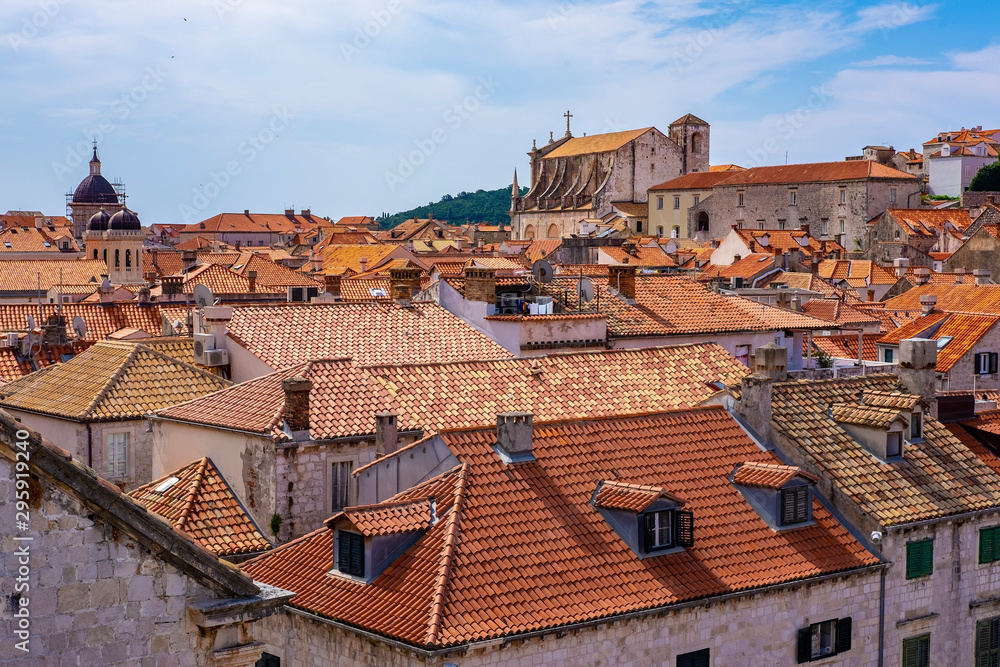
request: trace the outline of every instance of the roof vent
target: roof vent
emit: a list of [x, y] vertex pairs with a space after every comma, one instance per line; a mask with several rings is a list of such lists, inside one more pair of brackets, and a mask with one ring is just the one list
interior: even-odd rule
[[533, 414], [526, 412], [510, 412], [497, 414], [497, 444], [495, 450], [505, 464], [528, 462], [534, 460], [532, 448], [533, 428]]

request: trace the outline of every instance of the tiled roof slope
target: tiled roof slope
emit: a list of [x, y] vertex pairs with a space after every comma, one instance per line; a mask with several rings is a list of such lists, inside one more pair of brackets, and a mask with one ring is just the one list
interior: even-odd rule
[[820, 263], [817, 274], [822, 278], [833, 282], [846, 281], [854, 288], [870, 285], [894, 285], [898, 280], [893, 273], [872, 261], [864, 260], [826, 260]]
[[[62, 304], [62, 313], [69, 327], [74, 317], [78, 316], [82, 318], [87, 326], [87, 333], [84, 339], [91, 341], [101, 340], [113, 332], [127, 328], [140, 329], [157, 336], [162, 331], [161, 314], [167, 315], [169, 320], [185, 319], [185, 307], [169, 308], [155, 305], [147, 306], [140, 306], [134, 303], [116, 303], [112, 305], [72, 303]], [[57, 304], [0, 304], [0, 331], [26, 331], [29, 316], [36, 327], [43, 325], [49, 316], [57, 314]]]
[[652, 187], [648, 189], [654, 191], [677, 190], [710, 190], [719, 183], [727, 180], [733, 176], [733, 171], [710, 171], [706, 172], [694, 172], [670, 180]]
[[885, 344], [898, 345], [901, 340], [918, 337], [939, 340], [946, 337], [953, 338], [944, 347], [939, 349], [936, 369], [941, 372], [948, 372], [967, 353], [975, 347], [986, 333], [1000, 321], [1000, 316], [971, 315], [959, 313], [931, 313], [886, 334], [879, 343]]
[[[127, 494], [143, 506], [167, 520], [174, 528], [182, 531], [203, 547], [220, 556], [254, 553], [270, 549], [272, 545], [258, 529], [224, 478], [209, 458], [202, 458]], [[162, 491], [156, 490], [173, 478], [178, 480]]]
[[881, 325], [881, 319], [870, 313], [853, 308], [839, 299], [833, 298], [825, 298], [823, 299], [811, 299], [803, 304], [803, 312], [814, 317], [836, 323], [840, 326]]
[[229, 386], [230, 382], [136, 343], [102, 341], [65, 363], [49, 368], [3, 387], [5, 397], [0, 403], [5, 407], [39, 412], [77, 420], [109, 420], [138, 419], [154, 410], [195, 398]]
[[818, 481], [816, 477], [796, 467], [779, 464], [760, 462], [745, 462], [734, 472], [733, 479], [734, 483], [746, 486], [774, 489], [779, 489], [796, 476], [800, 476], [811, 481]]
[[263, 306], [248, 306], [235, 309], [228, 331], [230, 336], [269, 366], [276, 369], [315, 359], [349, 357], [362, 364], [446, 362], [458, 360], [509, 358], [511, 353], [434, 302], [414, 302], [411, 307], [377, 303], [310, 304], [287, 304]]
[[466, 428], [491, 423], [498, 412], [531, 411], [540, 419], [581, 418], [597, 415], [644, 413], [698, 405], [720, 392], [718, 386], [738, 383], [750, 371], [731, 355], [713, 343], [681, 346], [550, 355], [546, 357], [433, 364], [409, 364], [362, 368], [346, 360], [307, 362], [158, 412], [163, 418], [222, 427], [288, 439], [281, 429], [285, 411], [281, 380], [302, 374], [314, 381], [310, 405], [312, 437], [321, 439], [374, 434], [376, 413], [387, 409], [399, 415], [399, 429], [427, 429]]
[[947, 312], [960, 312], [977, 314], [1000, 315], [1000, 285], [937, 285], [929, 284], [916, 287], [885, 302], [887, 310], [921, 311], [920, 296], [933, 295], [937, 297], [936, 310]]
[[23, 227], [10, 226], [0, 230], [0, 257], [3, 253], [30, 252], [36, 252], [57, 253], [62, 252], [61, 243], [57, 242], [57, 237], [62, 237], [69, 244], [67, 250], [77, 252], [79, 251], [77, 243], [66, 230], [49, 231], [45, 229], [37, 229], [33, 226]]
[[[814, 524], [779, 534], [772, 530], [727, 479], [736, 465], [746, 461], [780, 464], [775, 455], [761, 451], [721, 407], [639, 417], [537, 424], [533, 432], [533, 462], [506, 468], [494, 452], [495, 429], [449, 432], [441, 436], [463, 465], [394, 499], [435, 496], [440, 520], [368, 586], [329, 574], [334, 532], [324, 528], [243, 565], [252, 578], [296, 592], [291, 606], [426, 648], [451, 646], [639, 611], [876, 565], [879, 560], [860, 545], [818, 501], [813, 504]], [[655, 487], [688, 499], [684, 507], [694, 515], [694, 546], [675, 553], [640, 560], [589, 503], [599, 479], [616, 478], [627, 483]]]
[[893, 179], [917, 181], [916, 177], [869, 160], [835, 162], [756, 167], [741, 171], [729, 172], [731, 177], [720, 184], [729, 186], [738, 185], [826, 182], [872, 179]]
[[229, 268], [247, 278], [250, 271], [257, 271], [256, 284], [265, 286], [284, 288], [291, 286], [319, 286], [320, 283], [296, 271], [275, 262], [268, 256], [258, 253], [252, 253], [243, 264], [235, 264]]
[[[958, 423], [951, 423], [946, 425], [947, 429], [973, 453], [996, 473], [1000, 476], [1000, 458], [980, 442], [967, 430], [963, 426], [963, 424], [968, 425], [974, 428], [982, 428], [978, 425], [982, 423], [977, 419], [966, 422]], [[977, 417], [984, 416], [986, 413], [981, 413]]]
[[599, 507], [627, 510], [634, 512], [642, 512], [654, 501], [667, 495], [665, 490], [661, 487], [627, 483], [605, 480], [600, 483], [600, 487], [594, 499], [594, 504]]
[[888, 209], [885, 213], [909, 236], [938, 236], [945, 231], [945, 227], [948, 223], [962, 233], [972, 222], [967, 209], [946, 209], [942, 210], [926, 209]]
[[[845, 334], [843, 335], [813, 337], [813, 347], [835, 358], [848, 359], [858, 359], [858, 334]], [[863, 334], [862, 350], [863, 360], [868, 361], [879, 361], [877, 343], [881, 340], [882, 334]]]
[[45, 260], [0, 260], [0, 292], [15, 291], [33, 293], [41, 289], [43, 293], [62, 282], [66, 284], [83, 284], [93, 282], [100, 285], [102, 277], [108, 273], [106, 265], [100, 260], [73, 260], [47, 259]]
[[421, 500], [404, 500], [393, 503], [384, 503], [376, 505], [351, 507], [329, 519], [326, 523], [330, 525], [341, 516], [345, 517], [359, 532], [368, 537], [412, 532], [429, 528], [432, 521], [432, 505], [429, 497]]
[[560, 146], [545, 155], [544, 158], [566, 157], [604, 152], [615, 151], [654, 128], [649, 127], [634, 130], [577, 137], [573, 137]]
[[856, 403], [858, 392], [885, 391], [900, 391], [897, 378], [889, 375], [873, 375], [868, 377], [817, 381], [793, 381], [774, 384], [772, 398], [772, 423], [777, 430], [792, 441], [810, 463], [809, 468], [818, 471], [869, 514], [885, 525], [897, 525], [1000, 506], [1000, 477], [995, 473], [936, 420], [924, 415], [924, 441], [906, 444], [903, 462], [881, 462], [866, 450], [828, 415], [829, 405], [839, 403]]

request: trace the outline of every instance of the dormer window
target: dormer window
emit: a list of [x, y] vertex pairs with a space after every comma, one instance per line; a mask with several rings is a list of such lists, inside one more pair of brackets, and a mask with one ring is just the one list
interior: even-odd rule
[[643, 514], [644, 528], [646, 540], [646, 550], [650, 551], [674, 547], [674, 510], [665, 510]]
[[885, 458], [889, 459], [903, 456], [902, 455], [902, 432], [887, 432], [886, 441], [886, 451]]
[[805, 485], [795, 487], [782, 489], [780, 492], [781, 508], [781, 515], [780, 520], [782, 526], [788, 526], [807, 522], [809, 519], [809, 487]]
[[334, 532], [333, 556], [334, 560], [331, 573], [370, 582], [376, 578], [423, 535], [436, 522], [435, 502], [431, 497], [426, 499], [390, 502], [373, 505], [346, 508], [329, 519], [324, 524]]
[[816, 477], [796, 467], [782, 465], [777, 463], [745, 462], [735, 468], [730, 478], [731, 482], [768, 525], [777, 530], [810, 524], [812, 520], [812, 487], [818, 481]]
[[910, 441], [916, 441], [922, 439], [922, 413], [918, 413], [911, 414], [910, 427]]
[[599, 483], [591, 503], [618, 535], [640, 558], [662, 555], [693, 546], [693, 513], [682, 509], [684, 500], [668, 495], [663, 488], [607, 480]]
[[345, 574], [358, 577], [364, 577], [365, 573], [364, 563], [365, 559], [364, 537], [359, 534], [342, 530], [338, 532], [338, 570]]

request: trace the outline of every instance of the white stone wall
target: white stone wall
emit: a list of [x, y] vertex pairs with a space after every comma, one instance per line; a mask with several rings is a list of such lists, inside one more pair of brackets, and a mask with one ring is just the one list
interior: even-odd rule
[[21, 532], [15, 528], [15, 487], [11, 462], [0, 457], [0, 588], [5, 596], [0, 614], [0, 662], [22, 658], [24, 664], [43, 664], [146, 667], [206, 665], [209, 646], [202, 645], [197, 627], [188, 621], [185, 607], [189, 598], [215, 597], [212, 593], [170, 565], [155, 558], [119, 532], [86, 517], [90, 513], [73, 498], [52, 486], [44, 488], [36, 482], [31, 486], [31, 527], [29, 589], [21, 594], [28, 598], [31, 640], [29, 657], [15, 648], [13, 611], [21, 605], [14, 585], [19, 565], [15, 550], [25, 542], [15, 542], [13, 537]]
[[266, 619], [255, 636], [268, 645], [265, 650], [282, 658], [282, 664], [294, 667], [316, 667], [334, 665], [347, 667], [451, 664], [459, 667], [561, 665], [592, 665], [625, 666], [673, 665], [676, 655], [709, 647], [713, 665], [741, 666], [745, 665], [782, 667], [796, 664], [797, 630], [812, 623], [849, 616], [853, 619], [852, 651], [810, 663], [822, 667], [835, 665], [847, 667], [877, 665], [879, 614], [879, 573], [869, 573], [729, 601], [656, 614], [537, 638], [426, 659], [321, 622], [293, 614]]

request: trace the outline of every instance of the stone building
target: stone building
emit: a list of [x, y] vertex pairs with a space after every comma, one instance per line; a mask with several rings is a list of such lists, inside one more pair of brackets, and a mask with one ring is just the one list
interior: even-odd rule
[[258, 634], [261, 618], [281, 610], [292, 594], [257, 584], [230, 564], [226, 564], [73, 459], [66, 450], [44, 440], [5, 413], [0, 413], [0, 516], [3, 548], [0, 558], [0, 583], [6, 600], [0, 619], [0, 651], [4, 664], [74, 664], [138, 667], [165, 665], [217, 667], [249, 667], [266, 655]]
[[[912, 266], [932, 266], [933, 261], [930, 253], [952, 253], [962, 244], [964, 234], [973, 222], [968, 209], [957, 208], [941, 209], [907, 209], [889, 208], [870, 223], [865, 244], [867, 258], [885, 263], [901, 258], [909, 259]], [[917, 252], [906, 252], [901, 246], [909, 246]]]
[[129, 491], [154, 479], [152, 436], [145, 416], [151, 411], [213, 392], [231, 385], [228, 381], [178, 359], [192, 354], [190, 345], [148, 347], [140, 343], [101, 341], [64, 363], [50, 366], [0, 387], [0, 406], [29, 427], [62, 444], [76, 459], [101, 472], [103, 477]]
[[716, 171], [712, 170], [688, 174], [651, 187], [648, 192], [648, 215], [649, 225], [646, 233], [659, 237], [682, 238], [689, 238], [688, 214], [691, 208], [697, 206], [701, 200], [711, 195], [713, 186], [732, 177], [732, 171]]
[[806, 229], [815, 239], [836, 241], [849, 252], [862, 250], [867, 231], [867, 222], [891, 207], [915, 205], [920, 189], [919, 178], [869, 160], [760, 167], [734, 172], [730, 178], [713, 186], [711, 196], [701, 199], [699, 205], [690, 209], [688, 217], [689, 234], [702, 242], [724, 236], [733, 225], [751, 229]]
[[938, 401], [935, 389], [936, 340], [905, 340], [900, 345], [900, 375], [876, 375], [845, 379], [786, 382], [779, 350], [765, 365], [765, 375], [743, 380], [734, 411], [761, 437], [762, 445], [779, 453], [784, 461], [818, 477], [817, 493], [828, 499], [844, 518], [892, 565], [885, 571], [879, 594], [873, 589], [884, 609], [883, 644], [878, 665], [963, 665], [990, 660], [990, 637], [1000, 623], [996, 594], [1000, 581], [999, 552], [993, 547], [1000, 520], [1000, 460], [982, 448], [971, 448], [937, 419]]
[[923, 144], [923, 165], [928, 176], [929, 194], [953, 197], [960, 197], [966, 190], [979, 169], [998, 160], [1000, 144], [1000, 129], [984, 130], [981, 125], [973, 128], [941, 132], [934, 138]]
[[[291, 665], [318, 664], [337, 654], [338, 664], [522, 665], [529, 664], [788, 664], [835, 656], [839, 665], [869, 665], [878, 651], [880, 560], [835, 519], [812, 477], [761, 450], [720, 406], [639, 416], [557, 420], [534, 425], [532, 413], [496, 414], [497, 426], [450, 430], [412, 444], [357, 471], [360, 504], [337, 513], [323, 527], [242, 566], [251, 577], [298, 593], [290, 604], [295, 613], [271, 620], [261, 637], [268, 651]], [[778, 497], [796, 498], [798, 510], [781, 514]]]
[[535, 147], [529, 152], [531, 172], [529, 191], [521, 197], [515, 172], [510, 211], [514, 238], [561, 238], [578, 233], [580, 221], [598, 220], [613, 212], [613, 204], [646, 204], [648, 188], [689, 172], [709, 171], [710, 125], [689, 113], [672, 123], [666, 135], [653, 127], [629, 131], [578, 137], [571, 135], [568, 119], [566, 133], [560, 140], [552, 140], [542, 148]]
[[124, 197], [101, 173], [101, 165], [95, 144], [92, 159], [89, 164], [90, 173], [78, 186], [74, 192], [68, 204], [73, 224], [73, 234], [76, 239], [83, 239], [88, 223], [94, 215], [103, 210], [112, 215], [125, 208]]
[[85, 236], [87, 254], [91, 259], [103, 261], [107, 267], [109, 281], [116, 285], [144, 283], [143, 268], [143, 251], [144, 235], [139, 218], [135, 213], [124, 207], [112, 215], [101, 209], [88, 220]]

